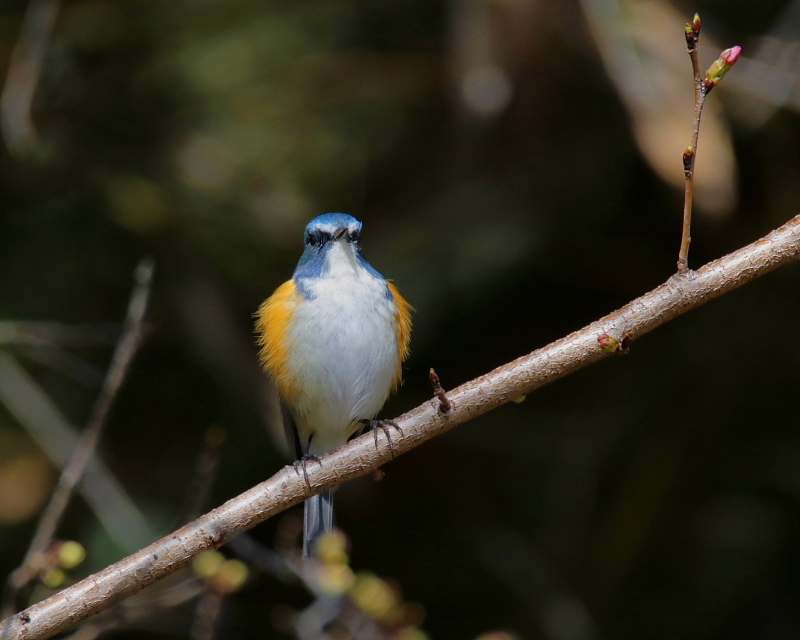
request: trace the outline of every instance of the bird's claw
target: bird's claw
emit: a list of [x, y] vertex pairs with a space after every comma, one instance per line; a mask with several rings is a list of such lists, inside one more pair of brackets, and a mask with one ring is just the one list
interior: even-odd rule
[[311, 488], [311, 486], [308, 475], [307, 470], [307, 465], [309, 461], [313, 461], [321, 465], [320, 459], [316, 456], [308, 454], [304, 454], [299, 460], [295, 460], [292, 464], [295, 470], [298, 475], [300, 474], [300, 467], [302, 467], [303, 474], [308, 487]]
[[402, 430], [396, 422], [392, 420], [364, 420], [363, 423], [372, 430], [376, 449], [378, 446], [378, 431], [381, 430], [386, 437], [392, 457], [393, 459], [395, 454], [395, 449], [389, 428], [392, 427], [402, 434]]

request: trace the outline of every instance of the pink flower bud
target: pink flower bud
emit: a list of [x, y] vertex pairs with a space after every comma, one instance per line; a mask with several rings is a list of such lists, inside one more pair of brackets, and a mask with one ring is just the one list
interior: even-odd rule
[[725, 50], [720, 54], [720, 59], [727, 63], [729, 66], [733, 66], [739, 58], [742, 50], [741, 46], [735, 46]]
[[703, 85], [704, 92], [708, 93], [712, 88], [718, 84], [740, 57], [741, 51], [741, 46], [735, 46], [725, 50], [721, 53], [719, 58], [709, 67]]

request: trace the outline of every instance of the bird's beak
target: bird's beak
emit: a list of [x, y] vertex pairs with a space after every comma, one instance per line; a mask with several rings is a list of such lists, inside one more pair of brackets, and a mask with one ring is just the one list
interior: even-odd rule
[[347, 229], [341, 229], [341, 230], [337, 232], [332, 236], [332, 240], [334, 241], [338, 241], [339, 240], [347, 233]]

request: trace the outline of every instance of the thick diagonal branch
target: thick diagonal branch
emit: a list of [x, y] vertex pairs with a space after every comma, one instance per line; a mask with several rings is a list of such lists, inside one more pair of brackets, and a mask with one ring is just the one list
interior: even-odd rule
[[[639, 337], [683, 313], [724, 294], [780, 266], [800, 261], [800, 215], [756, 242], [688, 274], [675, 276], [659, 287], [605, 317], [564, 338], [505, 365], [446, 394], [452, 407], [444, 414], [436, 397], [395, 420], [403, 432], [393, 436], [394, 455], [399, 455], [448, 430], [608, 356], [598, 345], [598, 337], [605, 333], [619, 340]], [[367, 434], [321, 458], [322, 464], [309, 466], [308, 475], [311, 485], [289, 465], [276, 475], [159, 541], [10, 618], [2, 623], [0, 636], [6, 640], [38, 640], [47, 638], [131, 595], [188, 564], [201, 551], [217, 547], [242, 532], [321, 491], [369, 473], [391, 460], [393, 453], [383, 439], [377, 447], [371, 434]]]

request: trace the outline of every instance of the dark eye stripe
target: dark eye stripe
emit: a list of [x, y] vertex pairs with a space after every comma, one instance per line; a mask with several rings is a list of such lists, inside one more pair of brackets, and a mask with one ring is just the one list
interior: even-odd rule
[[317, 246], [323, 242], [323, 233], [318, 231], [313, 231], [308, 233], [306, 240], [306, 243], [311, 246]]

